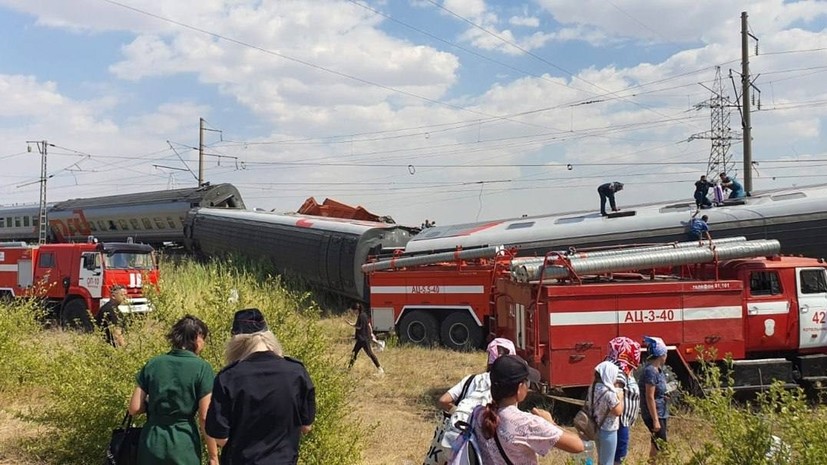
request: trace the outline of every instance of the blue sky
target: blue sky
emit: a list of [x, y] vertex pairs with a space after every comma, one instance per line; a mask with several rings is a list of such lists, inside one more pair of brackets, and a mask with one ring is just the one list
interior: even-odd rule
[[[236, 183], [250, 207], [294, 211], [308, 196], [336, 198], [414, 225], [429, 217], [442, 224], [597, 207], [596, 185], [615, 179], [626, 184], [620, 204], [691, 198], [693, 181], [706, 170], [710, 141], [685, 141], [710, 127], [709, 111], [692, 107], [709, 98], [716, 65], [721, 65], [726, 92], [734, 99], [729, 73], [740, 71], [740, 11], [749, 12], [751, 30], [759, 39], [759, 53], [750, 58], [763, 109], [753, 114], [754, 183], [756, 190], [826, 182], [825, 122], [827, 58], [827, 2], [677, 0], [655, 4], [640, 0], [498, 0], [285, 0], [270, 2], [238, 0], [75, 0], [0, 0], [0, 136], [4, 203], [35, 202], [38, 193], [39, 159], [26, 151], [26, 140], [49, 140], [50, 200], [190, 186], [195, 182], [191, 173], [156, 166], [197, 169], [198, 118], [202, 116], [215, 131], [207, 134], [207, 160], [207, 181]], [[737, 140], [730, 150], [739, 172], [742, 148]], [[733, 108], [731, 128], [740, 130], [739, 113]]]

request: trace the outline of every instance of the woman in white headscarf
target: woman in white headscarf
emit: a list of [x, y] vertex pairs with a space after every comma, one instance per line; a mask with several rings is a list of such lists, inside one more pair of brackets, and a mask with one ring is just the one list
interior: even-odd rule
[[617, 443], [617, 434], [619, 427], [619, 418], [623, 411], [623, 384], [618, 380], [619, 368], [613, 362], [605, 361], [595, 366], [594, 379], [587, 400], [591, 405], [591, 411], [599, 427], [599, 431], [597, 440], [598, 460], [598, 465], [613, 465]]

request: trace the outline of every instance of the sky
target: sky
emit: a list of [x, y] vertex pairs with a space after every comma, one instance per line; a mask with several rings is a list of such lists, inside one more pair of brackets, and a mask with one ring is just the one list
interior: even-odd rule
[[614, 180], [627, 186], [617, 197], [620, 207], [652, 201], [692, 199], [693, 182], [707, 172], [712, 142], [702, 137], [712, 129], [710, 105], [719, 68], [732, 135], [730, 174], [743, 179], [743, 145], [740, 139], [741, 11], [749, 13], [749, 71], [756, 90], [752, 95], [753, 191], [827, 182], [826, 114], [827, 100], [827, 1], [729, 0], [522, 0], [0, 0], [0, 193], [3, 205], [38, 202], [41, 159], [37, 141], [47, 141], [48, 201], [197, 186], [199, 119], [204, 118], [204, 180], [237, 185], [248, 208], [294, 212], [308, 197], [337, 199], [414, 226], [428, 218], [440, 225], [598, 208], [597, 185]]

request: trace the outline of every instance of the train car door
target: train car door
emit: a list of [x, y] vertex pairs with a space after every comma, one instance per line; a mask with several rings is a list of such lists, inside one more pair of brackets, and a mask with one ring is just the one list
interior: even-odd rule
[[797, 287], [799, 314], [800, 338], [800, 349], [813, 348], [827, 346], [827, 271], [823, 268], [797, 268]]

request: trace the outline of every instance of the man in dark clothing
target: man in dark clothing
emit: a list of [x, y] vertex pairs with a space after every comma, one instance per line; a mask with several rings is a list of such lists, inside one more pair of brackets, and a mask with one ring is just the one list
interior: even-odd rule
[[121, 347], [125, 345], [125, 341], [120, 326], [120, 312], [117, 307], [126, 301], [126, 289], [120, 285], [115, 285], [110, 290], [110, 299], [105, 304], [101, 306], [95, 317], [96, 324], [103, 330], [106, 341], [114, 347]]
[[607, 198], [608, 199], [612, 210], [614, 212], [618, 211], [615, 200], [615, 193], [623, 189], [624, 185], [619, 182], [612, 182], [603, 184], [598, 187], [598, 191], [600, 198], [601, 206], [600, 208], [602, 217], [607, 215], [605, 207]]
[[709, 189], [714, 187], [714, 184], [708, 182], [706, 176], [702, 175], [699, 180], [695, 182], [695, 188], [694, 197], [697, 209], [706, 208], [711, 208], [712, 204], [708, 197]]
[[300, 361], [278, 355], [280, 345], [274, 334], [268, 330], [262, 314], [257, 308], [237, 311], [233, 325], [233, 337], [228, 346], [228, 353], [255, 343], [254, 351], [221, 369], [215, 379], [204, 430], [222, 447], [220, 465], [296, 465], [298, 461], [300, 437], [310, 432], [316, 415], [315, 388], [307, 371]]
[[373, 338], [373, 333], [369, 319], [368, 310], [362, 307], [361, 303], [354, 303], [351, 308], [359, 311], [357, 321], [351, 324], [355, 329], [354, 337], [355, 341], [351, 358], [348, 367], [352, 367], [360, 350], [364, 350], [376, 367], [379, 374], [383, 374], [384, 371], [372, 350], [371, 346], [371, 342]]

